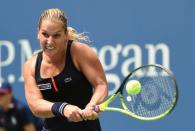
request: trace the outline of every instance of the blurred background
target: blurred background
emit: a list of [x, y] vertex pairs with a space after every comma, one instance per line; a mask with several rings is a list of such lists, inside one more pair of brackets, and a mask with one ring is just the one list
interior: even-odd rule
[[[127, 73], [135, 68], [144, 64], [155, 63], [161, 64], [166, 67], [172, 70], [178, 82], [179, 90], [179, 101], [174, 111], [167, 117], [157, 121], [146, 122], [135, 119], [116, 112], [105, 112], [101, 113], [100, 118], [103, 131], [118, 131], [120, 130], [127, 131], [131, 130], [136, 131], [146, 130], [147, 131], [163, 131], [167, 130], [172, 131], [194, 131], [195, 127], [195, 122], [193, 118], [195, 117], [195, 94], [194, 96], [195, 89], [192, 83], [194, 79], [195, 55], [195, 0], [120, 0], [82, 0], [78, 1], [68, 0], [60, 0], [56, 1], [48, 0], [19, 0], [15, 1], [11, 0], [0, 0], [0, 81], [8, 81], [12, 84], [15, 97], [26, 103], [24, 92], [24, 88], [22, 74], [23, 63], [30, 57], [34, 51], [41, 47], [37, 38], [37, 26], [39, 17], [42, 11], [49, 8], [60, 8], [67, 14], [69, 26], [73, 27], [80, 32], [86, 32], [91, 41], [90, 46], [94, 48], [103, 65], [109, 84], [109, 95], [111, 95], [119, 86], [124, 77]], [[116, 106], [119, 103], [115, 102]]]

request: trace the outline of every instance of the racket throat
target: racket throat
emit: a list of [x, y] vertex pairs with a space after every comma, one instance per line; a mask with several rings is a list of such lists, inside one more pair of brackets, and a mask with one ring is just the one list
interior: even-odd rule
[[103, 111], [101, 110], [99, 105], [96, 105], [94, 109], [95, 113], [96, 111], [98, 113]]

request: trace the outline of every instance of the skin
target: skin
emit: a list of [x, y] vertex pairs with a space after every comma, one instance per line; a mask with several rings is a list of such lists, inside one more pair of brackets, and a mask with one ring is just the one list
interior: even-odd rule
[[[3, 95], [0, 95], [0, 105], [3, 109], [4, 111], [8, 111], [9, 109], [9, 107], [12, 102], [12, 95], [13, 97], [12, 92], [10, 92]], [[29, 123], [29, 124], [24, 125], [24, 127], [23, 127], [25, 131], [36, 131], [35, 127], [33, 123]]]
[[[107, 89], [107, 83], [105, 75], [102, 67], [99, 60], [96, 55], [93, 51], [89, 46], [85, 44], [81, 44], [77, 42], [73, 42], [71, 49], [71, 51], [73, 62], [76, 68], [85, 75], [94, 88], [94, 93], [90, 101], [84, 110], [82, 110], [78, 107], [74, 105], [67, 105], [64, 109], [64, 116], [68, 118], [70, 121], [77, 122], [85, 120], [92, 120], [97, 119], [99, 114], [93, 111], [94, 106], [102, 102], [106, 97], [108, 92]], [[38, 38], [40, 41], [43, 52], [43, 58], [41, 66], [40, 73], [42, 78], [50, 78], [60, 73], [63, 69], [65, 65], [65, 52], [66, 52], [68, 37], [67, 39], [68, 34], [65, 31], [62, 25], [59, 21], [43, 20], [40, 27], [38, 34]], [[27, 61], [24, 65], [23, 71], [23, 75], [25, 83], [25, 93], [28, 104], [31, 110], [36, 116], [45, 118], [49, 118], [54, 116], [51, 110], [53, 103], [43, 99], [42, 95], [40, 91], [36, 85], [35, 78], [35, 63], [38, 55], [33, 55], [32, 58]]]

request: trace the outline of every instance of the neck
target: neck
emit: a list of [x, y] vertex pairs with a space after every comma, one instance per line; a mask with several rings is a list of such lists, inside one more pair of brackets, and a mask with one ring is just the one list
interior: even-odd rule
[[64, 52], [59, 52], [52, 56], [44, 55], [44, 52], [43, 54], [43, 58], [47, 63], [52, 64], [58, 65], [59, 64], [63, 62], [64, 59], [65, 61], [65, 54], [67, 54], [63, 51]]

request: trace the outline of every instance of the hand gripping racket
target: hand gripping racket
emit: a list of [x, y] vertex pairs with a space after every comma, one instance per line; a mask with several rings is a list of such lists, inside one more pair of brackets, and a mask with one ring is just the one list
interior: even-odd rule
[[[123, 81], [121, 85], [117, 91], [108, 99], [104, 102], [98, 105], [96, 105], [94, 110], [97, 112], [109, 111], [113, 111], [120, 112], [127, 115], [141, 120], [145, 120], [147, 121], [160, 119], [168, 115], [174, 108], [177, 102], [178, 98], [178, 90], [176, 80], [172, 73], [167, 69], [160, 65], [155, 64], [151, 64], [149, 65], [145, 65], [138, 68], [129, 73]], [[127, 83], [132, 80], [137, 81], [141, 84], [141, 89], [138, 94], [131, 95], [126, 91]], [[121, 104], [122, 108], [110, 107], [109, 108], [109, 104], [119, 95], [120, 100]]]

